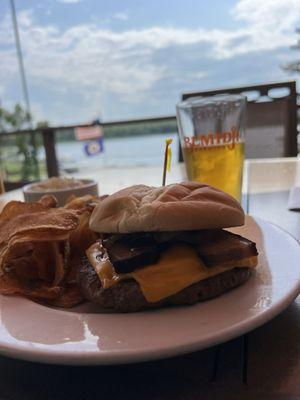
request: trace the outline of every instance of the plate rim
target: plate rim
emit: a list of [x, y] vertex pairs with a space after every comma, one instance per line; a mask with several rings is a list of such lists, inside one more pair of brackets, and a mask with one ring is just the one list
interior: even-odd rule
[[[142, 351], [138, 350], [102, 350], [98, 352], [86, 350], [67, 352], [61, 350], [45, 348], [37, 348], [27, 347], [30, 342], [14, 343], [3, 343], [0, 335], [0, 354], [11, 358], [48, 364], [67, 365], [80, 365], [84, 366], [93, 365], [117, 365], [151, 361], [179, 356], [208, 348], [228, 341], [240, 336], [257, 328], [268, 322], [288, 307], [296, 298], [300, 292], [300, 273], [299, 278], [294, 282], [293, 289], [259, 313], [249, 317], [232, 325], [228, 325], [220, 331], [216, 332], [214, 336], [208, 335], [185, 344], [169, 346], [165, 348], [154, 349], [148, 348]], [[291, 234], [281, 227], [271, 222], [258, 217], [252, 217], [256, 222], [273, 226], [278, 230], [282, 232], [300, 245], [299, 240]], [[69, 312], [75, 314], [74, 310]], [[59, 309], [59, 312], [64, 311]]]

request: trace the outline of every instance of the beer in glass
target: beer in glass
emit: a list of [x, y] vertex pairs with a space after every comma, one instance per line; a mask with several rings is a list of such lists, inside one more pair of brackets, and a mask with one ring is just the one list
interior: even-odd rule
[[246, 98], [240, 95], [218, 95], [210, 97], [193, 97], [181, 102], [177, 106], [177, 116], [179, 128], [180, 142], [186, 167], [188, 179], [191, 180], [206, 183], [227, 192], [240, 201], [241, 196], [244, 156], [244, 138], [243, 119], [246, 102]]

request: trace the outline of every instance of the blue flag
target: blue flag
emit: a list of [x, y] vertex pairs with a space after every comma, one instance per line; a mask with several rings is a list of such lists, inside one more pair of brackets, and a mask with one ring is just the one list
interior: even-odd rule
[[93, 156], [99, 154], [104, 151], [103, 138], [104, 137], [100, 137], [96, 140], [90, 141], [84, 145], [84, 150], [87, 156]]

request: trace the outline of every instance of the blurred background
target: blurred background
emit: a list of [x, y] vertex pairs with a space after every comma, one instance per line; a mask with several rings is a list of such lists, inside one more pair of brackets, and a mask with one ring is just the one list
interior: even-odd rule
[[133, 166], [158, 165], [162, 164], [164, 137], [174, 138], [174, 149], [178, 146], [175, 105], [181, 98], [182, 93], [232, 87], [242, 87], [273, 82], [298, 81], [300, 76], [300, 0], [212, 0], [208, 2], [203, 0], [153, 0], [149, 2], [135, 0], [111, 1], [93, 0], [1, 0], [0, 5], [0, 168], [8, 189], [51, 175], [85, 173], [94, 170], [117, 166]]

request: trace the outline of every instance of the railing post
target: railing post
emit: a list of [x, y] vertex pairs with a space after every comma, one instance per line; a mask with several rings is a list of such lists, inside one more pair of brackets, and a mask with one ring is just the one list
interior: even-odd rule
[[298, 153], [297, 136], [297, 101], [296, 82], [291, 82], [289, 86], [290, 90], [290, 94], [288, 98], [287, 107], [288, 107], [287, 112], [287, 123], [286, 128], [289, 133], [285, 137], [285, 141], [284, 146], [285, 156], [291, 156], [296, 157]]
[[48, 177], [59, 176], [59, 168], [56, 154], [55, 137], [55, 129], [47, 127], [48, 128], [43, 128], [41, 129], [43, 138], [43, 142], [45, 150], [46, 162]]

